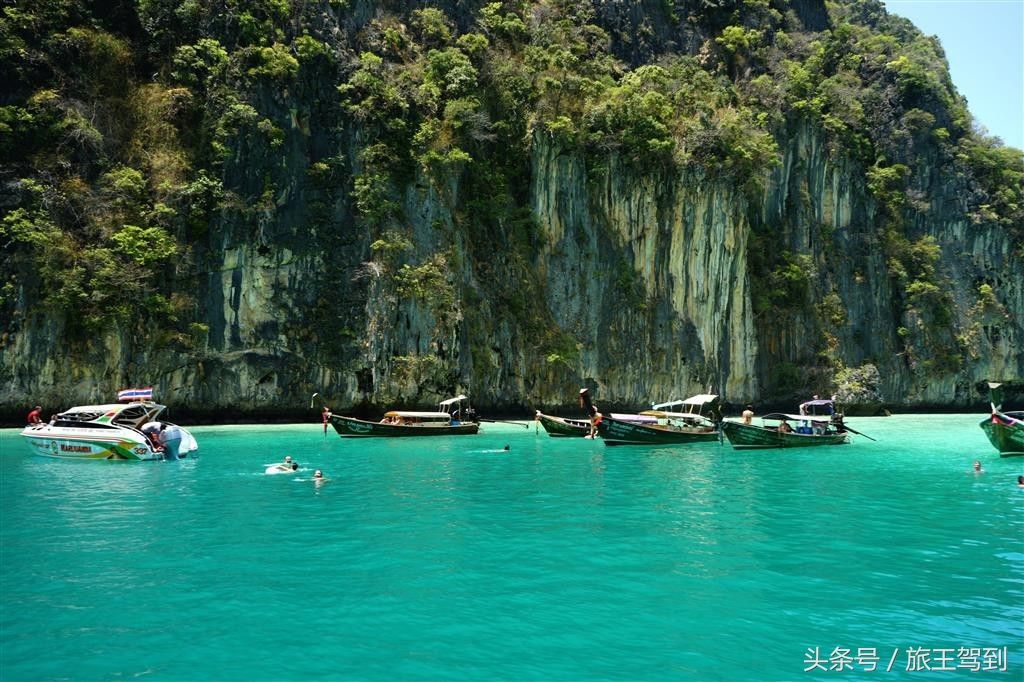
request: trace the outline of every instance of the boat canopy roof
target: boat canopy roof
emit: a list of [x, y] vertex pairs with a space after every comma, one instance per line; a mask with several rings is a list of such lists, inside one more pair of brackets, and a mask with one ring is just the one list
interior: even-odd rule
[[828, 423], [831, 419], [831, 415], [790, 414], [781, 413], [764, 414], [761, 418], [767, 420], [772, 420], [781, 421], [785, 420], [800, 421], [808, 421], [824, 423]]
[[676, 400], [652, 405], [652, 410], [658, 411], [683, 405], [692, 405], [703, 406], [714, 402], [718, 400], [719, 396], [711, 394], [699, 394], [686, 399]]
[[687, 420], [712, 421], [707, 415], [690, 412], [672, 412], [660, 410], [648, 410], [640, 414], [654, 416], [652, 417], [663, 419]]
[[624, 421], [636, 423], [656, 423], [657, 419], [655, 416], [647, 414], [636, 414], [614, 413], [610, 413], [609, 417], [620, 421]]
[[448, 420], [452, 416], [445, 412], [406, 411], [387, 411], [384, 416], [389, 417], [416, 418], [425, 419]]
[[814, 414], [822, 408], [830, 411], [834, 411], [835, 407], [834, 401], [830, 399], [814, 399], [800, 403], [799, 407], [802, 413]]
[[75, 406], [57, 415], [60, 421], [71, 421], [84, 422], [88, 421], [111, 422], [128, 425], [137, 428], [142, 424], [153, 420], [167, 408], [163, 405], [151, 402], [137, 402], [94, 405]]
[[442, 408], [455, 403], [463, 401], [468, 400], [468, 397], [462, 394], [458, 395], [458, 396], [441, 401], [439, 404]]

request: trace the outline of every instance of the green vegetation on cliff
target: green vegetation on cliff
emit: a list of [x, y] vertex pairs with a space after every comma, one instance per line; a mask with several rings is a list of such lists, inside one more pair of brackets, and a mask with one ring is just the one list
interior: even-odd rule
[[[419, 309], [433, 320], [431, 337], [412, 349], [392, 349], [397, 384], [435, 375], [438, 393], [457, 384], [460, 344], [482, 371], [496, 363], [487, 341], [502, 319], [530, 337], [525, 353], [559, 377], [573, 379], [582, 344], [542, 301], [547, 293], [534, 256], [548, 238], [529, 208], [530, 172], [537, 140], [584, 159], [589, 180], [597, 184], [613, 168], [670, 183], [685, 178], [735, 187], [756, 207], [789, 137], [806, 125], [824, 132], [829, 158], [858, 166], [875, 206], [874, 238], [892, 283], [904, 354], [925, 374], [955, 371], [998, 302], [971, 301], [972, 324], [954, 321], [955, 298], [940, 265], [942, 245], [925, 232], [936, 183], [946, 183], [959, 198], [965, 221], [1006, 231], [1024, 258], [1024, 155], [974, 129], [967, 107], [951, 83], [941, 46], [874, 0], [830, 2], [767, 0], [644, 2], [636, 13], [619, 15], [606, 4], [548, 0], [477, 3], [372, 3], [359, 0], [146, 0], [105, 3], [13, 0], [0, 9], [0, 75], [7, 88], [0, 106], [0, 303], [5, 339], [48, 317], [62, 324], [61, 339], [71, 350], [114, 328], [142, 349], [162, 347], [202, 356], [209, 336], [224, 351], [223, 320], [210, 320], [203, 306], [230, 241], [254, 244], [260, 256], [327, 254], [302, 308], [282, 308], [283, 347], [319, 366], [360, 374], [361, 391], [385, 390], [366, 383], [364, 332]], [[767, 249], [788, 227], [754, 220], [750, 262], [754, 309], [762, 323], [800, 301], [814, 330], [807, 347], [825, 372], [848, 372], [837, 346], [837, 329], [847, 323], [836, 287], [812, 279], [829, 268], [795, 247]], [[408, 214], [417, 193], [445, 207], [425, 236]], [[656, 312], [627, 271], [629, 299], [653, 322]], [[385, 292], [379, 310], [366, 305], [377, 292]], [[836, 259], [836, 235], [821, 235]]]

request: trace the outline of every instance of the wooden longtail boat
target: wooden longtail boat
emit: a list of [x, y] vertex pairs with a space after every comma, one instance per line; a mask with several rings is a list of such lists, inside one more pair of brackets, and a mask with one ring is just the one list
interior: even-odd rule
[[[773, 413], [761, 417], [762, 425], [748, 424], [727, 420], [722, 423], [723, 433], [735, 449], [757, 449], [811, 447], [844, 444], [849, 442], [849, 436], [842, 422], [842, 414], [822, 415]], [[790, 420], [798, 425], [792, 428], [789, 424]]]
[[683, 400], [678, 400], [654, 405], [651, 409], [636, 415], [642, 419], [635, 421], [622, 420], [620, 415], [601, 416], [597, 429], [607, 445], [671, 445], [719, 441], [721, 437], [714, 415], [719, 396], [702, 394]]
[[[590, 421], [586, 419], [576, 419], [551, 416], [537, 411], [534, 419], [540, 423], [551, 437], [587, 437], [590, 433]], [[624, 414], [612, 413], [609, 418], [630, 423], [656, 423], [657, 419], [643, 414]]]
[[469, 435], [478, 433], [479, 427], [474, 412], [470, 406], [463, 410], [462, 403], [469, 400], [466, 396], [462, 395], [440, 402], [438, 412], [403, 411], [397, 410], [387, 412], [379, 423], [371, 421], [331, 414], [327, 419], [341, 437], [405, 437], [459, 435]]
[[989, 383], [990, 393], [991, 416], [981, 421], [979, 425], [985, 433], [991, 443], [1003, 457], [1014, 456], [1024, 456], [1024, 411], [1016, 411], [1006, 412], [1002, 411], [1002, 392], [1001, 383]]
[[545, 414], [538, 410], [535, 415], [535, 420], [539, 422], [546, 431], [550, 437], [585, 437], [589, 435], [590, 431], [590, 422], [586, 419], [574, 419], [558, 417]]

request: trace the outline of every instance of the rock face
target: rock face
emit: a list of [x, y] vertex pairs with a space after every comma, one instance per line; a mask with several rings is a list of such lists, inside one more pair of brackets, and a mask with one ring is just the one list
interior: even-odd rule
[[[342, 216], [336, 224], [354, 231], [343, 237], [305, 234], [294, 224], [271, 215], [256, 243], [236, 225], [216, 225], [201, 260], [199, 321], [210, 329], [202, 348], [187, 353], [156, 349], [151, 340], [115, 330], [90, 340], [83, 352], [67, 355], [62, 321], [28, 312], [26, 325], [4, 343], [1, 403], [12, 413], [37, 400], [51, 407], [110, 399], [119, 386], [156, 385], [158, 398], [187, 411], [290, 415], [303, 411], [313, 391], [329, 397], [336, 409], [360, 404], [431, 404], [447, 391], [467, 391], [483, 408], [511, 410], [532, 405], [571, 405], [578, 386], [592, 385], [601, 403], [634, 406], [711, 389], [734, 401], [796, 398], [777, 388], [776, 367], [814, 365], [821, 346], [820, 322], [812, 312], [828, 292], [837, 294], [846, 316], [835, 329], [831, 353], [849, 367], [874, 362], [881, 375], [880, 397], [887, 405], [967, 405], [980, 399], [974, 386], [988, 378], [1023, 375], [1021, 312], [1024, 308], [1024, 271], [1005, 233], [996, 227], [972, 224], [956, 208], [955, 185], [929, 196], [930, 211], [914, 227], [942, 245], [940, 264], [957, 306], [949, 340], [971, 334], [956, 371], [922, 374], [901, 351], [900, 328], [911, 324], [897, 305], [884, 254], [877, 244], [876, 207], [864, 187], [863, 168], [826, 154], [820, 132], [805, 126], [782, 144], [782, 161], [765, 182], [757, 203], [728, 183], [691, 174], [642, 173], [612, 159], [605, 173], [591, 177], [584, 156], [534, 138], [528, 197], [541, 237], [528, 265], [542, 295], [528, 302], [530, 314], [548, 320], [563, 341], [558, 354], [519, 327], [494, 279], [522, 276], [501, 247], [475, 255], [455, 223], [462, 204], [454, 181], [443, 197], [421, 179], [404, 188], [405, 213], [413, 223], [415, 263], [441, 250], [448, 253], [446, 283], [456, 294], [455, 311], [442, 323], [428, 302], [398, 293], [386, 266], [374, 263], [367, 242]], [[775, 231], [769, 247], [805, 253], [811, 268], [808, 298], [782, 310], [755, 314], [749, 264], [753, 233], [770, 227]], [[991, 282], [999, 305], [978, 316], [977, 282]], [[825, 383], [809, 386], [804, 393], [829, 391]]]
[[[190, 319], [196, 332], [189, 344], [131, 324], [75, 340], [64, 319], [33, 308], [26, 280], [13, 324], [0, 345], [0, 413], [17, 420], [30, 402], [49, 409], [112, 400], [119, 387], [153, 385], [157, 400], [198, 418], [306, 418], [311, 394], [318, 391], [336, 409], [373, 411], [386, 406], [428, 406], [455, 392], [469, 393], [479, 409], [527, 417], [534, 407], [572, 407], [579, 387], [588, 386], [599, 405], [633, 407], [712, 390], [733, 403], [795, 400], [832, 392], [843, 369], [875, 367], [877, 401], [892, 406], [969, 406], [981, 401], [980, 382], [1024, 377], [1024, 269], [1021, 245], [997, 224], [971, 221], [956, 177], [935, 160], [917, 159], [910, 191], [918, 200], [901, 214], [908, 240], [934, 239], [941, 249], [935, 266], [949, 312], [945, 318], [913, 299], [894, 275], [884, 238], [886, 216], [867, 187], [866, 167], [826, 145], [826, 133], [812, 124], [795, 124], [777, 135], [779, 164], [750, 188], [720, 174], [640, 168], [612, 153], [598, 160], [539, 131], [530, 138], [515, 192], [526, 220], [474, 231], [478, 197], [466, 188], [477, 168], [471, 164], [441, 177], [409, 171], [388, 189], [397, 207], [391, 221], [409, 242], [393, 249], [378, 242], [389, 226], [369, 228], [350, 199], [353, 181], [368, 172], [361, 159], [373, 136], [326, 105], [334, 88], [312, 81], [252, 95], [258, 109], [284, 133], [277, 147], [241, 134], [231, 141], [219, 178], [238, 204], [213, 214], [205, 234], [173, 277], [196, 300]], [[645, 2], [643, 12], [627, 3], [597, 5], [597, 15], [612, 31], [652, 24], [618, 56], [635, 64], [672, 49], [695, 53], [707, 36], [687, 29], [662, 34], [665, 3]], [[333, 31], [344, 44], [374, 15], [374, 3], [358, 2]], [[823, 3], [801, 0], [793, 5], [807, 26], [818, 31], [828, 24]], [[315, 159], [344, 159], [316, 185], [310, 182]], [[777, 271], [797, 282], [770, 292]]]
[[[546, 273], [548, 306], [584, 344], [579, 371], [597, 382], [606, 401], [641, 405], [649, 398], [677, 396], [711, 387], [734, 401], [800, 398], [773, 387], [775, 367], [788, 364], [813, 382], [821, 379], [813, 371], [823, 338], [815, 310], [830, 292], [837, 295], [845, 316], [832, 331], [831, 354], [847, 367], [876, 364], [882, 378], [878, 391], [883, 401], [894, 405], [968, 405], [980, 399], [975, 386], [989, 377], [1018, 377], [1022, 374], [1020, 299], [1024, 274], [1006, 232], [995, 226], [972, 225], [962, 213], [941, 207], [958, 204], [953, 197], [932, 196], [932, 210], [914, 226], [919, 235], [932, 235], [943, 248], [939, 266], [953, 292], [957, 313], [952, 328], [973, 331], [970, 343], [954, 351], [965, 355], [961, 369], [923, 376], [906, 355], [900, 336], [904, 321], [878, 236], [876, 208], [865, 187], [863, 167], [828, 155], [821, 132], [804, 125], [782, 145], [782, 161], [765, 184], [759, 203], [753, 204], [728, 184], [690, 176], [658, 178], [614, 167], [601, 183], [587, 185], [583, 161], [536, 142], [532, 191], [533, 206], [549, 236], [540, 267]], [[773, 232], [770, 248], [807, 253], [811, 286], [807, 299], [790, 301], [780, 310], [754, 314], [748, 265], [752, 229]], [[996, 311], [977, 317], [977, 282], [993, 282], [999, 302]], [[618, 272], [636, 278], [639, 297], [631, 297]], [[797, 391], [827, 393], [828, 384], [808, 382]], [[950, 331], [950, 344], [965, 334]]]

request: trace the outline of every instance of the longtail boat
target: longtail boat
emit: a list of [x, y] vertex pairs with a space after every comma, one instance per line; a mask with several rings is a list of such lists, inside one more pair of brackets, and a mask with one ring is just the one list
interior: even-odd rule
[[992, 444], [1003, 457], [1014, 456], [1024, 456], [1024, 411], [1014, 411], [1006, 412], [1002, 411], [1002, 384], [989, 382], [990, 392], [991, 415], [980, 422], [980, 426]]
[[424, 436], [469, 435], [478, 433], [479, 424], [474, 411], [468, 404], [468, 399], [464, 394], [440, 402], [438, 411], [430, 412], [394, 410], [386, 412], [381, 421], [377, 422], [332, 414], [326, 418], [341, 437], [409, 437]]
[[[834, 411], [830, 401], [807, 401], [801, 405], [801, 414], [772, 413], [761, 417], [761, 425], [749, 424], [728, 420], [722, 422], [723, 433], [735, 449], [760, 449], [810, 447], [845, 444], [850, 442], [848, 431], [843, 422], [843, 415]], [[816, 411], [810, 408], [824, 408], [824, 414], [809, 414]], [[796, 424], [794, 428], [789, 422]]]
[[590, 431], [590, 421], [586, 419], [575, 419], [558, 417], [545, 414], [538, 410], [535, 415], [535, 419], [546, 431], [550, 437], [585, 437], [589, 435]]
[[[535, 415], [535, 419], [543, 426], [550, 437], [589, 437], [591, 424], [588, 419], [577, 419], [557, 417], [545, 414], [538, 410]], [[624, 414], [612, 413], [609, 418], [630, 423], [656, 423], [656, 418], [641, 414]], [[602, 419], [608, 418], [602, 416]]]
[[601, 416], [597, 426], [600, 434], [607, 445], [671, 445], [719, 441], [721, 437], [715, 417], [718, 395], [702, 394], [690, 398], [652, 405], [652, 409], [640, 413], [635, 420], [622, 419], [622, 415]]

